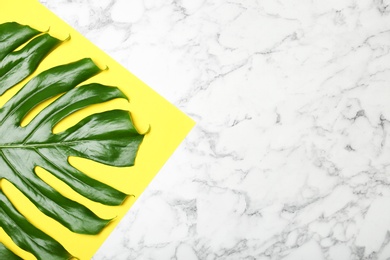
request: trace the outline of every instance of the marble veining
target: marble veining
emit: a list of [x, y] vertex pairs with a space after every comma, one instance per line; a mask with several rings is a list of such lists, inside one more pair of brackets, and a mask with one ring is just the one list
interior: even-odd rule
[[74, 27], [163, 96], [193, 118], [197, 124], [132, 209], [96, 254], [94, 260], [113, 259], [205, 260], [222, 259], [274, 259], [299, 260], [390, 259], [390, 9], [390, 0], [301, 0], [295, 1], [277, 0], [88, 0], [39, 0], [47, 7]]

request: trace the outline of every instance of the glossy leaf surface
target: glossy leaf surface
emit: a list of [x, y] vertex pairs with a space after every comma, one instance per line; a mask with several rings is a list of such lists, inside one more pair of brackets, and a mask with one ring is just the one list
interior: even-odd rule
[[[91, 200], [107, 205], [120, 205], [127, 195], [82, 173], [68, 163], [68, 156], [77, 156], [113, 166], [132, 166], [143, 137], [134, 127], [128, 111], [114, 110], [91, 115], [64, 131], [57, 134], [52, 133], [53, 127], [63, 119], [79, 110], [91, 105], [126, 97], [118, 88], [95, 83], [79, 86], [83, 82], [101, 71], [90, 58], [86, 58], [72, 63], [58, 66], [45, 71], [33, 78], [0, 109], [0, 179], [6, 179], [16, 187], [42, 212], [76, 233], [89, 234], [98, 234], [110, 220], [101, 219], [86, 207], [65, 197], [39, 178], [35, 172], [35, 167], [40, 166], [64, 182], [77, 192]], [[0, 25], [0, 93], [3, 93], [27, 77], [34, 71], [45, 56], [61, 42], [46, 33], [41, 33], [29, 27], [11, 23]], [[58, 252], [58, 259], [66, 259], [70, 256], [58, 243], [26, 222], [23, 216], [14, 209], [6, 196], [1, 191], [0, 196], [1, 226], [18, 246], [33, 253], [40, 259], [49, 259], [44, 248], [50, 252]], [[27, 125], [22, 127], [21, 122], [32, 109], [41, 103], [60, 94], [63, 94], [44, 109]], [[31, 231], [40, 237], [31, 236]], [[23, 48], [14, 50], [25, 43]], [[34, 241], [40, 241], [36, 245]]]

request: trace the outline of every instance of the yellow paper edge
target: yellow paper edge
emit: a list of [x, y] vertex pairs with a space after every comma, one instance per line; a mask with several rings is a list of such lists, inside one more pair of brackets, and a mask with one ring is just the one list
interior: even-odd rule
[[[40, 212], [11, 184], [6, 181], [1, 181], [0, 185], [4, 192], [27, 219], [39, 228], [57, 240], [73, 255], [80, 259], [90, 259], [137, 199], [194, 125], [194, 121], [164, 99], [76, 31], [35, 0], [2, 0], [0, 4], [0, 23], [14, 21], [25, 24], [42, 31], [50, 30], [50, 34], [61, 39], [66, 39], [70, 34], [71, 40], [64, 43], [51, 53], [41, 64], [35, 73], [12, 90], [0, 97], [0, 104], [4, 104], [26, 81], [40, 72], [51, 67], [71, 62], [82, 58], [89, 57], [102, 67], [108, 66], [108, 70], [103, 72], [84, 83], [95, 82], [119, 87], [130, 99], [130, 103], [119, 101], [110, 102], [87, 109], [63, 122], [58, 127], [66, 128], [75, 123], [85, 115], [103, 110], [118, 108], [130, 110], [135, 126], [142, 132], [151, 127], [141, 146], [136, 159], [135, 166], [124, 168], [116, 168], [77, 158], [71, 158], [71, 163], [87, 174], [133, 196], [129, 196], [123, 205], [116, 207], [108, 207], [91, 202], [77, 194], [43, 170], [37, 168], [37, 174], [65, 195], [84, 204], [101, 217], [115, 218], [101, 233], [95, 236], [82, 235], [73, 233]], [[0, 228], [0, 241], [11, 248], [16, 253], [24, 259], [35, 259], [32, 255], [18, 248], [10, 242], [9, 238]]]

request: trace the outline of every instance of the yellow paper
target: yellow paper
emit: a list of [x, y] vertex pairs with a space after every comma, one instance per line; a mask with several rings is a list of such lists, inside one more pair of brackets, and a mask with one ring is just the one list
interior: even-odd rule
[[[90, 259], [137, 199], [193, 126], [194, 122], [188, 117], [160, 96], [81, 35], [35, 0], [1, 0], [0, 5], [0, 23], [15, 21], [21, 24], [25, 24], [42, 31], [48, 31], [51, 35], [63, 40], [71, 36], [71, 40], [66, 41], [50, 54], [41, 64], [35, 73], [17, 86], [0, 97], [0, 105], [2, 105], [31, 78], [41, 72], [51, 67], [89, 57], [93, 59], [101, 68], [109, 68], [86, 82], [95, 82], [118, 87], [129, 97], [130, 101], [117, 100], [103, 104], [93, 106], [76, 113], [56, 126], [55, 131], [59, 131], [74, 124], [87, 115], [96, 112], [117, 108], [129, 110], [136, 126], [140, 132], [146, 132], [150, 126], [150, 132], [146, 135], [136, 158], [135, 167], [117, 168], [78, 158], [71, 158], [70, 162], [85, 173], [128, 194], [132, 194], [121, 206], [113, 207], [104, 206], [90, 201], [75, 192], [43, 169], [37, 169], [37, 174], [44, 180], [66, 196], [87, 206], [99, 216], [105, 218], [115, 218], [99, 235], [93, 236], [76, 234], [71, 232], [52, 219], [43, 214], [9, 182], [3, 180], [0, 185], [4, 192], [11, 200], [15, 206], [29, 221], [61, 243], [71, 254], [81, 259]], [[35, 259], [32, 255], [16, 247], [5, 233], [0, 228], [0, 241], [24, 259]], [[28, 123], [47, 103], [42, 105], [28, 115], [24, 123]]]

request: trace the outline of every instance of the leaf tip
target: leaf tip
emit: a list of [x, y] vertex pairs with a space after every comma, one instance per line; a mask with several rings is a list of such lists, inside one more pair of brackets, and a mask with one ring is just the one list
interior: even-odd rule
[[151, 130], [151, 126], [149, 123], [147, 130], [144, 132], [140, 134], [144, 135], [148, 134]]
[[61, 42], [66, 42], [71, 40], [71, 34], [69, 34], [67, 38], [66, 38]]

